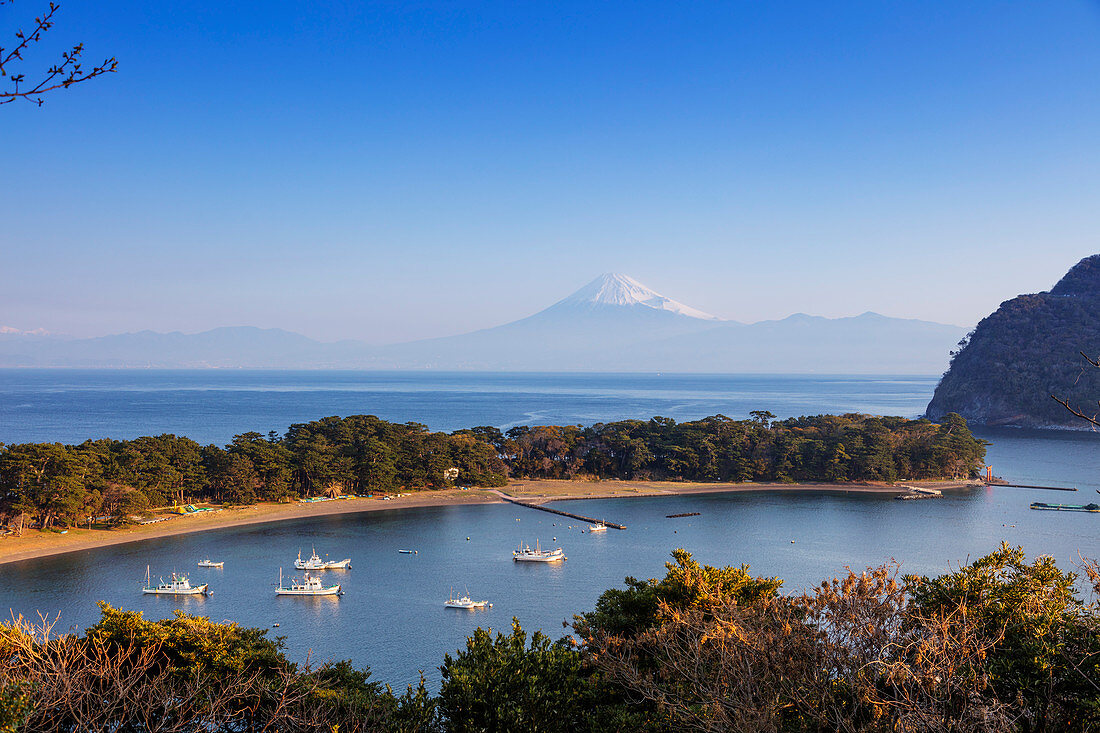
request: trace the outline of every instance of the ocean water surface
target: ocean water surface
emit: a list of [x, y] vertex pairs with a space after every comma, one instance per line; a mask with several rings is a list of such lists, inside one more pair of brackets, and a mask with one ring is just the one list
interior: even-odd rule
[[[1054, 556], [1067, 567], [1080, 555], [1100, 555], [1100, 515], [1028, 511], [1031, 500], [1086, 502], [1100, 486], [1100, 440], [1092, 433], [985, 430], [994, 472], [1016, 482], [1079, 487], [1076, 495], [1002, 488], [956, 492], [937, 500], [901, 502], [877, 495], [808, 492], [746, 493], [560, 502], [554, 506], [628, 525], [628, 530], [589, 534], [575, 521], [506, 504], [394, 510], [226, 529], [0, 565], [0, 612], [59, 615], [60, 628], [83, 627], [98, 618], [97, 599], [160, 619], [178, 609], [265, 628], [283, 636], [294, 660], [348, 658], [374, 669], [375, 678], [402, 688], [423, 672], [434, 687], [444, 652], [453, 652], [478, 625], [507, 630], [513, 617], [556, 638], [573, 614], [592, 609], [600, 591], [621, 584], [623, 576], [657, 577], [673, 548], [684, 547], [709, 564], [750, 564], [754, 573], [783, 577], [788, 591], [806, 588], [850, 565], [856, 569], [897, 558], [904, 572], [938, 573], [993, 549], [1003, 540]], [[843, 412], [919, 415], [936, 386], [933, 377], [598, 375], [524, 375], [197, 371], [0, 371], [0, 442], [49, 441], [76, 442], [92, 437], [124, 437], [171, 432], [218, 444], [247, 429], [264, 432], [326, 415], [368, 413], [445, 430], [473, 425], [572, 424], [661, 415], [684, 420], [720, 413], [740, 419], [756, 408], [785, 416]], [[296, 552], [315, 546], [320, 554], [353, 558], [353, 569], [325, 573], [345, 585], [341, 598], [279, 598], [273, 592], [280, 567], [290, 574]], [[183, 570], [198, 582], [210, 582], [215, 594], [206, 599], [144, 596], [139, 592], [148, 565], [155, 576]], [[561, 545], [569, 559], [559, 566], [514, 565], [511, 548], [538, 539], [544, 545]], [[451, 589], [494, 602], [491, 610], [469, 612], [442, 608]], [[226, 561], [223, 570], [198, 569], [195, 562], [207, 556]], [[701, 516], [669, 520], [665, 515], [691, 511]]]
[[659, 415], [681, 421], [718, 414], [747, 419], [750, 410], [768, 410], [783, 417], [845, 411], [912, 416], [923, 412], [937, 381], [932, 377], [580, 374], [517, 374], [396, 372], [205, 370], [0, 370], [0, 441], [9, 443], [43, 441], [77, 443], [89, 438], [128, 438], [173, 432], [203, 443], [225, 444], [240, 432], [284, 432], [290, 424], [332, 415], [372, 414], [390, 421], [423, 423], [432, 429], [449, 431], [483, 424], [506, 428], [527, 424], [582, 424]]

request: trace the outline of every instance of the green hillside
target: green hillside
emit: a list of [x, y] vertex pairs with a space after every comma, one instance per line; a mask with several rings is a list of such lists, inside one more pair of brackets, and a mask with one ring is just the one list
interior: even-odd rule
[[1049, 292], [1019, 296], [1001, 304], [996, 312], [982, 320], [955, 354], [928, 407], [927, 416], [934, 420], [954, 411], [976, 424], [1036, 427], [1083, 427], [1088, 425], [1050, 398], [1052, 394], [1067, 400], [1086, 414], [1100, 413], [1100, 370], [1089, 365], [1080, 352], [1095, 358], [1100, 351], [1100, 254], [1079, 261]]

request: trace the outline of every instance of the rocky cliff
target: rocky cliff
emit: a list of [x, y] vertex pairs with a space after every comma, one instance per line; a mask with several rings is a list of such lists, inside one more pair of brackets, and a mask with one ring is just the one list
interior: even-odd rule
[[1100, 413], [1100, 370], [1089, 365], [1081, 351], [1095, 359], [1100, 352], [1100, 254], [1079, 261], [1049, 292], [1019, 296], [1001, 304], [996, 312], [982, 320], [971, 334], [961, 342], [927, 409], [928, 418], [939, 421], [946, 413], [957, 412], [973, 424], [1085, 428], [1087, 424], [1053, 400], [1051, 394], [1066, 399], [1086, 414]]

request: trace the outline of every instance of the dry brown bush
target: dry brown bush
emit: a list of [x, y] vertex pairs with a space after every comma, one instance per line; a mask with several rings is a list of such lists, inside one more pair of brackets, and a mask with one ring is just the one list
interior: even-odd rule
[[53, 634], [54, 622], [43, 618], [35, 624], [19, 615], [0, 627], [0, 687], [13, 681], [32, 691], [33, 708], [21, 731], [28, 733], [80, 732], [85, 733], [184, 733], [229, 731], [332, 731], [331, 707], [320, 702], [309, 674], [296, 674], [291, 669], [275, 670], [263, 678], [259, 672], [217, 673], [198, 671], [186, 675], [163, 664], [160, 645], [155, 642], [123, 648], [85, 637]]
[[794, 597], [777, 596], [744, 606], [729, 598], [701, 607], [682, 609], [660, 604], [657, 625], [632, 637], [596, 635], [586, 641], [595, 664], [615, 683], [672, 718], [676, 729], [704, 732], [806, 730], [829, 731], [939, 731], [961, 733], [1016, 730], [1020, 712], [997, 701], [980, 672], [985, 655], [999, 639], [978, 633], [962, 608], [948, 615], [922, 615], [908, 603], [905, 585], [897, 577], [897, 566], [888, 565], [825, 582], [812, 592]]

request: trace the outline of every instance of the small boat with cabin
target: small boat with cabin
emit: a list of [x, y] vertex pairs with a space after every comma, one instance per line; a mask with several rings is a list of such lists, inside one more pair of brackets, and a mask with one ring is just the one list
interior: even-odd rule
[[147, 573], [144, 585], [142, 589], [143, 594], [178, 595], [211, 595], [208, 584], [203, 584], [196, 586], [191, 585], [187, 576], [173, 573], [171, 579], [167, 581], [160, 579], [157, 585], [152, 585], [149, 566], [147, 566]]
[[598, 532], [602, 532], [607, 530], [607, 526], [601, 522], [591, 525], [588, 530], [591, 533]]
[[339, 561], [333, 561], [322, 559], [313, 548], [311, 557], [307, 560], [303, 560], [299, 551], [298, 556], [294, 564], [295, 568], [301, 570], [318, 570], [351, 569], [351, 561], [349, 557]]
[[204, 559], [197, 563], [198, 567], [211, 568], [223, 568], [224, 564], [224, 561], [213, 561], [209, 559]]
[[513, 551], [513, 560], [516, 562], [536, 562], [549, 563], [561, 561], [568, 559], [564, 556], [562, 548], [559, 547], [552, 550], [542, 550], [536, 540], [536, 548], [532, 548], [528, 545], [521, 543], [518, 549]]
[[452, 589], [448, 599], [444, 604], [446, 608], [469, 609], [474, 609], [491, 608], [492, 604], [487, 601], [473, 601], [468, 594], [461, 597], [456, 597]]
[[306, 573], [302, 579], [294, 578], [287, 587], [283, 585], [282, 569], [280, 568], [279, 584], [275, 591], [277, 595], [302, 596], [337, 596], [343, 594], [340, 584], [329, 586], [324, 586], [319, 577]]

